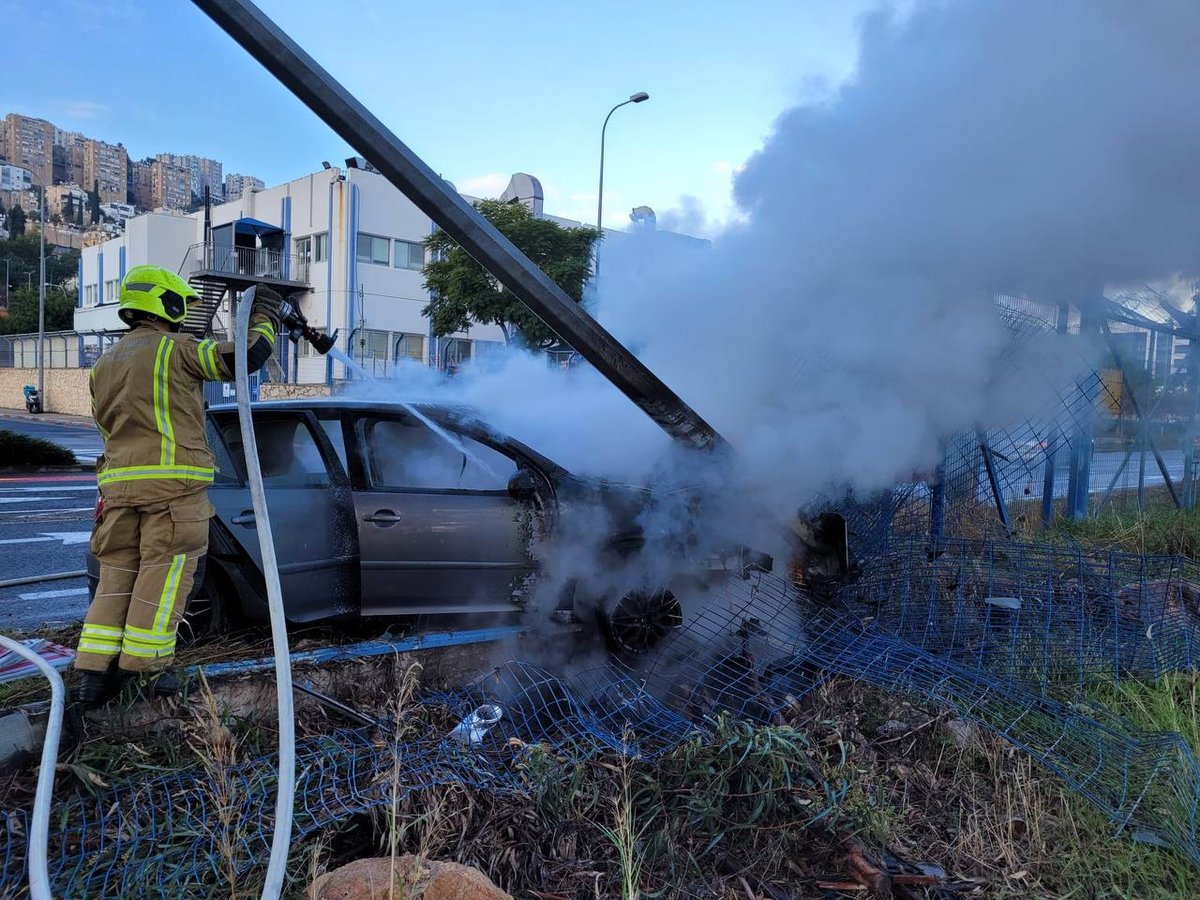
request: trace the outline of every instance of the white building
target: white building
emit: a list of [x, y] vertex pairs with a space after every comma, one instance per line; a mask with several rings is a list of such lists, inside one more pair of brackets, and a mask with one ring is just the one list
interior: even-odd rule
[[[338, 331], [338, 347], [374, 374], [389, 374], [399, 361], [415, 361], [443, 368], [467, 361], [504, 341], [500, 327], [475, 325], [467, 332], [433, 340], [429, 319], [421, 314], [430, 297], [423, 286], [424, 240], [434, 229], [431, 220], [362, 159], [351, 159], [345, 169], [331, 167], [278, 186], [247, 192], [238, 198], [212, 207], [207, 240], [204, 211], [188, 215], [159, 211], [129, 218], [123, 235], [82, 251], [75, 330], [92, 333], [124, 329], [115, 312], [120, 280], [129, 268], [146, 262], [178, 271], [199, 289], [213, 315], [213, 332], [230, 333], [229, 291], [241, 291], [254, 284], [268, 284], [286, 296], [297, 294], [301, 310], [312, 326], [323, 332]], [[345, 377], [342, 364], [316, 354], [303, 342], [287, 347], [272, 377], [305, 383], [318, 383]], [[522, 202], [542, 216], [541, 186], [534, 177], [516, 174], [502, 198]], [[567, 226], [580, 223], [549, 217]]]
[[32, 175], [29, 170], [17, 166], [0, 163], [0, 191], [21, 191], [30, 190], [33, 185]]
[[[428, 319], [420, 313], [428, 301], [421, 272], [424, 261], [422, 242], [432, 231], [432, 222], [378, 173], [361, 168], [329, 168], [285, 184], [245, 194], [235, 200], [213, 206], [207, 243], [203, 211], [187, 215], [158, 211], [128, 218], [123, 236], [83, 249], [75, 330], [94, 333], [124, 328], [115, 312], [120, 280], [129, 268], [146, 262], [175, 270], [193, 282], [221, 282], [237, 291], [261, 282], [285, 294], [300, 294], [300, 308], [311, 324], [322, 331], [339, 331], [338, 347], [376, 373], [388, 373], [399, 359], [442, 364], [470, 359], [478, 341], [502, 342], [500, 328], [476, 326], [462, 335], [431, 342]], [[289, 381], [318, 382], [344, 377], [343, 367], [315, 354], [304, 343], [292, 348], [280, 368]], [[213, 323], [215, 332], [230, 332], [228, 295], [218, 304]]]

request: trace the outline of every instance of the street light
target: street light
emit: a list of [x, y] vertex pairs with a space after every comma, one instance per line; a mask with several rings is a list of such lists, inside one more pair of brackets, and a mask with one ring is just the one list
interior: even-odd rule
[[[617, 104], [610, 110], [605, 118], [602, 129], [599, 178], [597, 222], [597, 233], [602, 235], [602, 217], [604, 173], [605, 138], [608, 121], [616, 110], [631, 103], [641, 103], [649, 99], [649, 94], [645, 92], [635, 92], [627, 100]], [[596, 247], [596, 254], [595, 271], [598, 276], [599, 270], [599, 250], [600, 244], [598, 239]]]
[[37, 347], [38, 389], [38, 395], [45, 403], [44, 378], [45, 301], [45, 219], [46, 195], [47, 187], [44, 182], [35, 178], [35, 174], [32, 170], [22, 167], [18, 167], [29, 174], [31, 182], [37, 181], [41, 189], [40, 194], [39, 240], [40, 246], [39, 279], [39, 334]]

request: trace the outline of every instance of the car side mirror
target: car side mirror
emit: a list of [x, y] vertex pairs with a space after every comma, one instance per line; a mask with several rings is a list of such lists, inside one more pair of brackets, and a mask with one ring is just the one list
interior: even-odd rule
[[522, 503], [533, 503], [538, 497], [541, 486], [540, 480], [534, 472], [527, 468], [520, 468], [511, 477], [507, 486], [507, 493], [513, 499]]

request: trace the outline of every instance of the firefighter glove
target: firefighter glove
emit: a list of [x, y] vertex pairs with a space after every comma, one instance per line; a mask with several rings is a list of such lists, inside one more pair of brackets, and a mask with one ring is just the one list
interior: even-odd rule
[[256, 290], [251, 312], [266, 315], [275, 326], [279, 326], [280, 316], [281, 296], [269, 287], [259, 286]]

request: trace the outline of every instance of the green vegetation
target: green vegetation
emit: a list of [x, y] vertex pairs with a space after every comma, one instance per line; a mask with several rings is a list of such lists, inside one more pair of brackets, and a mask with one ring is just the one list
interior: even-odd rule
[[27, 467], [58, 466], [77, 465], [74, 454], [58, 445], [42, 439], [28, 436], [5, 430], [0, 430], [0, 466]]
[[1193, 559], [1200, 559], [1200, 509], [1182, 510], [1157, 503], [1140, 515], [1136, 510], [1108, 509], [1097, 516], [1081, 522], [1063, 520], [1046, 537], [1051, 540], [1067, 540], [1099, 549], [1109, 549], [1138, 554], [1153, 555], [1180, 555]]
[[[424, 242], [433, 259], [423, 267], [426, 287], [435, 298], [422, 312], [431, 319], [435, 334], [443, 336], [466, 330], [470, 324], [495, 324], [502, 328], [508, 341], [519, 340], [529, 347], [544, 348], [553, 345], [558, 338], [532, 312], [444, 232], [438, 230]], [[581, 302], [584, 287], [590, 276], [592, 247], [599, 236], [597, 230], [586, 227], [565, 228], [552, 221], [538, 218], [524, 204], [482, 199], [475, 204], [476, 209], [576, 302]]]

